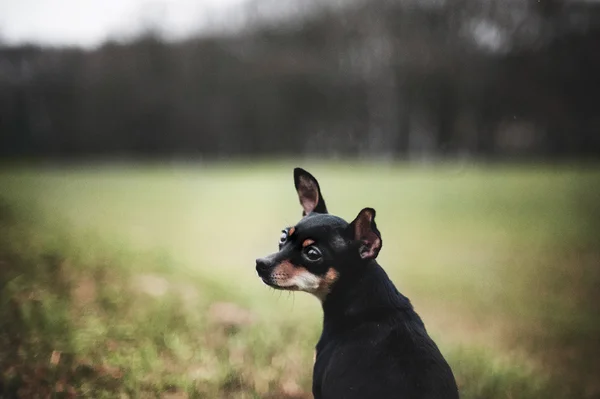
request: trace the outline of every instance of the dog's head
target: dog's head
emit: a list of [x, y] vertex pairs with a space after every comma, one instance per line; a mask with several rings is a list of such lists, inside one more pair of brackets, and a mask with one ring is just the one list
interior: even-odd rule
[[256, 260], [256, 269], [265, 284], [277, 289], [309, 292], [323, 300], [341, 276], [377, 257], [382, 245], [381, 237], [375, 222], [375, 210], [371, 208], [362, 209], [350, 224], [338, 216], [329, 215], [317, 180], [305, 170], [296, 167], [294, 171], [294, 182], [303, 211], [303, 218], [294, 226], [284, 228], [279, 237], [279, 251], [275, 253]]

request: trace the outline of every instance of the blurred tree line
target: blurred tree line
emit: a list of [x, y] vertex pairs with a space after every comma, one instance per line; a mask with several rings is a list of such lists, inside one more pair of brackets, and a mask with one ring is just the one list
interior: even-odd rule
[[[291, 16], [248, 25], [240, 31], [173, 41], [165, 40], [158, 30], [151, 30], [129, 42], [110, 41], [96, 49], [48, 48], [30, 45], [0, 46], [0, 157], [36, 156], [63, 157], [94, 156], [201, 156], [205, 157], [300, 154], [416, 158], [446, 156], [509, 157], [592, 157], [600, 154], [600, 7], [594, 3], [556, 0], [373, 0], [339, 4], [306, 3]], [[263, 1], [244, 9], [249, 16], [270, 5]]]

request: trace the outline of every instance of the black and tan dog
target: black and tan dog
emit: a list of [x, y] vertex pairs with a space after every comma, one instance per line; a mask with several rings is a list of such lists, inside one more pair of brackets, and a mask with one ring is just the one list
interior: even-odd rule
[[381, 236], [375, 222], [375, 209], [364, 208], [351, 223], [328, 213], [318, 182], [310, 173], [296, 167], [294, 171], [294, 182], [303, 210], [303, 218], [297, 225], [283, 230], [279, 240], [279, 252], [256, 260], [256, 270], [266, 285], [279, 289], [305, 291], [313, 294], [321, 300], [324, 313], [323, 331], [316, 348], [316, 358], [313, 374], [313, 392], [315, 399], [374, 399], [405, 398], [409, 399], [458, 398], [458, 391], [452, 371], [426, 330], [422, 321], [413, 309], [409, 299], [399, 293], [384, 271], [375, 260], [382, 246]]

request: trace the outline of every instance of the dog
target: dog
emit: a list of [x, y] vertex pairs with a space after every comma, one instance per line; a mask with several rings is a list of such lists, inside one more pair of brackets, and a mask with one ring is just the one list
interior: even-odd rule
[[351, 223], [329, 214], [317, 180], [308, 172], [300, 168], [294, 168], [294, 183], [304, 215], [298, 224], [283, 229], [279, 238], [279, 252], [255, 260], [257, 273], [265, 284], [276, 289], [309, 292], [321, 300], [324, 315], [322, 334], [316, 346], [312, 391], [315, 399], [458, 399], [459, 393], [452, 370], [427, 332], [422, 320], [414, 310], [410, 300], [398, 291], [376, 259], [382, 247], [381, 235], [375, 222], [375, 209], [363, 208]]

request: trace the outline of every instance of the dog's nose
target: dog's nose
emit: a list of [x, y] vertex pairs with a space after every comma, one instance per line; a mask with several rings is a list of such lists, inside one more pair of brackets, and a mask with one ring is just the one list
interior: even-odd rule
[[260, 259], [256, 259], [256, 269], [259, 275], [262, 275], [266, 273], [270, 268], [270, 266], [268, 262], [263, 258], [258, 258]]

